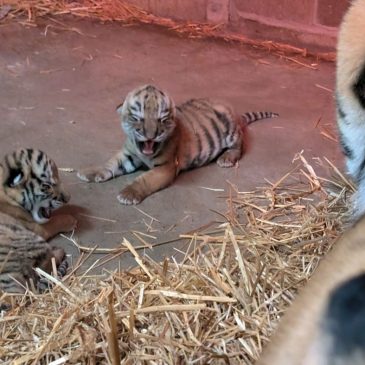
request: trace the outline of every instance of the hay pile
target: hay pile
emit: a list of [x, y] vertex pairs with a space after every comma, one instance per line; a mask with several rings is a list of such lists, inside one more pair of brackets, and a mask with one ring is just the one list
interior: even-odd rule
[[330, 164], [316, 161], [332, 172], [334, 177], [331, 181], [318, 177], [313, 168], [302, 156], [298, 154], [293, 170], [276, 183], [269, 183], [253, 192], [240, 192], [233, 189], [227, 198], [228, 206], [225, 223], [218, 225], [213, 232], [203, 231], [180, 237], [189, 242], [189, 247], [181, 263], [171, 258], [159, 263], [139, 254], [128, 241], [124, 240], [119, 251], [128, 250], [136, 257], [137, 267], [130, 271], [118, 271], [102, 276], [94, 276], [89, 272], [70, 274], [49, 293], [37, 296], [30, 293], [20, 298], [11, 297], [14, 308], [0, 319], [0, 356], [3, 364], [145, 364], [253, 364], [281, 316], [294, 297], [298, 288], [304, 285], [342, 230], [348, 210], [348, 198], [354, 187]]
[[65, 15], [70, 14], [77, 17], [85, 18], [98, 19], [102, 21], [115, 21], [127, 24], [139, 23], [146, 24], [151, 24], [163, 27], [181, 35], [185, 35], [194, 38], [209, 38], [248, 45], [261, 49], [268, 50], [274, 54], [294, 62], [288, 55], [297, 55], [303, 57], [311, 56], [318, 60], [335, 61], [335, 52], [321, 53], [317, 53], [301, 48], [282, 43], [265, 40], [255, 40], [226, 30], [222, 24], [206, 24], [176, 21], [169, 18], [159, 17], [145, 11], [131, 4], [125, 0], [82, 0], [78, 1], [56, 0], [0, 0], [0, 20], [15, 19], [19, 19], [23, 24], [32, 25], [40, 18], [45, 17]]

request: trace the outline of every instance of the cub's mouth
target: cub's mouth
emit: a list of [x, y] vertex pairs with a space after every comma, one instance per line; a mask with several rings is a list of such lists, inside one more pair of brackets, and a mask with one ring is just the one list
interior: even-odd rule
[[157, 150], [160, 143], [153, 140], [149, 140], [145, 141], [138, 141], [138, 146], [140, 150], [144, 155], [149, 156], [153, 155]]
[[42, 218], [44, 219], [48, 219], [46, 220], [50, 219], [51, 213], [51, 209], [50, 207], [46, 208], [45, 207], [41, 207], [41, 209], [40, 207], [38, 211], [38, 215], [42, 220]]
[[52, 208], [50, 207], [42, 207], [36, 208], [31, 211], [31, 213], [33, 218], [35, 222], [36, 222], [39, 224], [43, 224], [48, 222], [51, 216]]

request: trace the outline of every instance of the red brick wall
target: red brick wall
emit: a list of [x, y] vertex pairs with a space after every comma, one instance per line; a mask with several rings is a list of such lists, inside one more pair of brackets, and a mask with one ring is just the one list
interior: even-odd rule
[[309, 25], [320, 25], [330, 27], [337, 27], [341, 21], [342, 17], [350, 2], [349, 0], [231, 0], [237, 11], [253, 15], [260, 16], [270, 19], [288, 22], [292, 22]]
[[344, 13], [348, 7], [350, 2], [349, 0], [317, 0], [317, 8], [315, 21], [319, 24], [326, 26], [335, 27], [339, 25], [341, 20]]
[[236, 31], [266, 39], [271, 39], [300, 44], [311, 44], [333, 48], [336, 41], [336, 31], [344, 13], [349, 5], [350, 0], [126, 0], [156, 15], [181, 20], [200, 22], [224, 23]]

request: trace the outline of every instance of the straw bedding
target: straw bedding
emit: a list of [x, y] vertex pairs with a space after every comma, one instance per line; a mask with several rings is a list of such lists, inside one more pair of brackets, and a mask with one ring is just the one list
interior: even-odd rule
[[[195, 233], [181, 236], [189, 245], [183, 258], [178, 262], [172, 257], [159, 264], [148, 258], [148, 249], [144, 254], [134, 249], [132, 244], [124, 239], [113, 255], [129, 251], [136, 257], [137, 266], [129, 271], [117, 271], [96, 276], [89, 271], [82, 273], [76, 264], [74, 270], [61, 283], [51, 277], [56, 284], [54, 290], [42, 295], [27, 294], [21, 297], [2, 296], [1, 301], [12, 301], [12, 309], [0, 317], [0, 356], [3, 364], [243, 364], [253, 364], [286, 308], [292, 301], [299, 287], [304, 285], [342, 230], [348, 213], [348, 200], [354, 187], [327, 161], [314, 160], [311, 166], [300, 153], [293, 163], [292, 170], [276, 183], [267, 183], [251, 192], [240, 192], [231, 185], [227, 200], [227, 210], [224, 221]], [[327, 169], [332, 175], [331, 181], [316, 175], [316, 169]]]

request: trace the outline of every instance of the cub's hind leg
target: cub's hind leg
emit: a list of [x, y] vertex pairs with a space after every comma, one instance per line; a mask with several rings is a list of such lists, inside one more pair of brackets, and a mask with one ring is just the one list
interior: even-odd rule
[[109, 159], [105, 165], [97, 167], [91, 167], [80, 170], [76, 175], [82, 180], [88, 182], [104, 182], [116, 177], [134, 172], [136, 170], [143, 164], [136, 156], [132, 155], [125, 150], [120, 151], [110, 159]]
[[[65, 252], [62, 248], [56, 247], [55, 246], [51, 247], [47, 248], [47, 255], [38, 263], [38, 267], [44, 271], [50, 274], [53, 272], [52, 261], [54, 257], [57, 273], [57, 278], [60, 279], [66, 275], [68, 267], [68, 263]], [[41, 293], [51, 288], [52, 284], [46, 279], [42, 277], [37, 283], [37, 290]]]
[[243, 133], [242, 129], [238, 126], [226, 137], [227, 150], [217, 159], [218, 166], [225, 168], [232, 167], [241, 159], [243, 152]]

